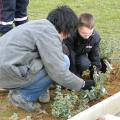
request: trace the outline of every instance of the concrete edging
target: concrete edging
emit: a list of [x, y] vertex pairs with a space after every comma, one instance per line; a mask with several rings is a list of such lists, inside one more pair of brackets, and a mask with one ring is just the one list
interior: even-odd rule
[[99, 117], [106, 114], [112, 114], [114, 115], [120, 112], [120, 92], [117, 93], [112, 96], [93, 106], [78, 114], [67, 120], [95, 120]]

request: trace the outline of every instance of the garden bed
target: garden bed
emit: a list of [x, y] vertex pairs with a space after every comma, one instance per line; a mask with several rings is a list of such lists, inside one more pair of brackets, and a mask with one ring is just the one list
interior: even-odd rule
[[[29, 115], [32, 116], [32, 120], [66, 120], [63, 118], [56, 118], [51, 115], [51, 107], [50, 109], [51, 103], [43, 105], [42, 105], [45, 110], [47, 111], [48, 115], [44, 112], [46, 111], [40, 111], [36, 113], [37, 112], [31, 113], [29, 113], [22, 110], [13, 106], [10, 104], [9, 103], [6, 96], [8, 95], [1, 95], [0, 98], [0, 120], [8, 120], [9, 117], [15, 112], [17, 113], [20, 119], [18, 120], [22, 120], [25, 116]], [[103, 100], [104, 99], [105, 99], [120, 91], [120, 64], [120, 63], [116, 61], [112, 63], [114, 68], [110, 76], [107, 80], [105, 84], [106, 88], [107, 88], [108, 94], [105, 98], [99, 99], [101, 100], [95, 101], [90, 103], [91, 106]], [[51, 92], [51, 100], [52, 102], [55, 95], [55, 91], [53, 89]], [[119, 110], [118, 113], [120, 112]]]

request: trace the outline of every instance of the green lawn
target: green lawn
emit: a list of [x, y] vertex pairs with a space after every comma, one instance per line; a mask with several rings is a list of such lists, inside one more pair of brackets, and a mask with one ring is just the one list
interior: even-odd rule
[[[116, 47], [116, 46], [120, 46], [120, 0], [114, 0], [116, 1], [110, 0], [30, 0], [29, 8], [28, 9], [29, 14], [29, 18], [30, 20], [39, 19], [47, 18], [46, 17], [48, 13], [48, 12], [54, 8], [59, 5], [63, 5], [65, 4], [70, 6], [76, 13], [78, 15], [83, 12], [88, 12], [92, 13], [95, 17], [96, 21], [96, 28], [99, 32], [103, 41], [106, 41], [106, 45], [110, 45]], [[0, 120], [8, 120], [8, 117], [14, 113], [12, 112], [17, 112], [24, 115], [28, 113], [25, 113], [21, 110], [16, 109], [18, 108], [13, 108], [11, 109], [10, 105], [9, 105], [7, 100], [6, 97], [0, 97]], [[120, 54], [120, 51], [118, 51], [119, 52]], [[114, 42], [111, 42], [112, 41]]]
[[96, 29], [100, 34], [103, 42], [107, 44], [105, 44], [105, 49], [107, 46], [110, 52], [111, 48], [119, 47], [120, 43], [120, 8], [119, 6], [120, 0], [112, 1], [114, 0], [44, 0], [46, 1], [38, 0], [32, 0], [30, 1], [29, 10], [29, 16], [30, 20], [37, 19], [41, 19], [46, 18], [49, 11], [59, 5], [68, 5], [75, 11], [78, 16], [83, 12], [88, 12], [92, 13], [95, 17], [96, 23]]

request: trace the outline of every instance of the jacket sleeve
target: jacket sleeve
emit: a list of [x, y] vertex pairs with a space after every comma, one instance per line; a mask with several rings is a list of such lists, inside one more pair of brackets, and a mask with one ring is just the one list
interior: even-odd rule
[[93, 45], [92, 49], [88, 55], [88, 56], [92, 63], [92, 66], [95, 65], [99, 71], [101, 68], [100, 55], [100, 47], [99, 49], [100, 37], [99, 40]]
[[83, 87], [85, 83], [84, 80], [78, 77], [69, 71], [69, 69], [66, 69], [64, 65], [64, 55], [62, 49], [62, 43], [60, 41], [57, 31], [53, 29], [49, 28], [48, 28], [44, 30], [40, 36], [39, 39], [36, 40], [36, 45], [40, 55], [42, 61], [46, 71], [47, 71], [48, 75], [49, 75], [50, 79], [67, 88], [70, 89], [78, 91]]

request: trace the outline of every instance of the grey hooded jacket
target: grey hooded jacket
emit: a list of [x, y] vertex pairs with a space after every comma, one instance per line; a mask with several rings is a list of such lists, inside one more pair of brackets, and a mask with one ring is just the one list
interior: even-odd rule
[[0, 88], [14, 88], [19, 87], [33, 80], [34, 78], [41, 70], [45, 69], [48, 74], [50, 78], [50, 79], [67, 88], [79, 91], [83, 86], [84, 84], [84, 80], [83, 80], [72, 73], [67, 69], [64, 66], [64, 56], [62, 48], [62, 44], [59, 37], [58, 33], [54, 26], [47, 20], [38, 20], [36, 21], [32, 21], [19, 26], [15, 28], [6, 34], [1, 37], [0, 38]]

